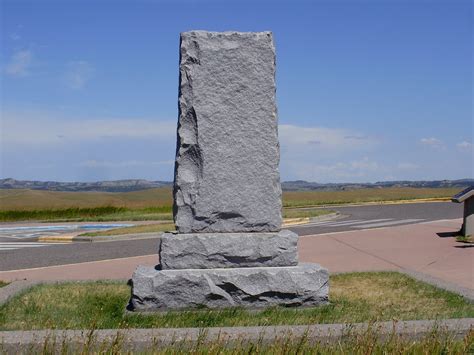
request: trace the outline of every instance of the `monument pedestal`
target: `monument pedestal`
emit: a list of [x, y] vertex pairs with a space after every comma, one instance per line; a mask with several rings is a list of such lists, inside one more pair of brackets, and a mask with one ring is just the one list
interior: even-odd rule
[[315, 306], [327, 303], [329, 288], [329, 272], [318, 264], [297, 264], [297, 235], [286, 230], [273, 233], [208, 233], [182, 234], [164, 233], [160, 245], [160, 259], [162, 263], [158, 269], [150, 267], [139, 266], [132, 276], [132, 295], [129, 308], [136, 311], [160, 311], [207, 308], [223, 308], [240, 306], [248, 308], [259, 308], [278, 305], [288, 307], [305, 306]]

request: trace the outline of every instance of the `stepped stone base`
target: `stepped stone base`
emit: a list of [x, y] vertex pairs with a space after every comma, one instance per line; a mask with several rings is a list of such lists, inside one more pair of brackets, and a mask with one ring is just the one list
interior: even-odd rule
[[298, 235], [288, 230], [283, 230], [279, 232], [263, 233], [192, 233], [188, 234], [166, 233], [162, 236], [160, 244], [160, 261], [162, 269], [198, 269], [256, 267], [285, 266], [294, 266], [298, 264], [297, 245]]
[[290, 307], [322, 305], [328, 303], [329, 281], [329, 272], [317, 264], [299, 264], [298, 266], [280, 267], [268, 267], [201, 269], [159, 270], [149, 267], [139, 266], [134, 273], [132, 279], [132, 295], [129, 305], [129, 310], [140, 311], [161, 311], [203, 308], [223, 308], [241, 306], [248, 308], [260, 308], [277, 305]]

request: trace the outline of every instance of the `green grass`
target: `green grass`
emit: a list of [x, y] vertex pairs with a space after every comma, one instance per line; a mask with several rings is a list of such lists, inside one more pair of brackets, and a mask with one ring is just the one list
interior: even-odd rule
[[171, 206], [152, 207], [137, 209], [131, 209], [123, 207], [104, 206], [102, 207], [80, 208], [54, 209], [36, 210], [14, 210], [0, 211], [0, 222], [28, 220], [45, 221], [53, 222], [54, 221], [131, 221], [154, 220], [172, 220]]
[[331, 305], [308, 309], [272, 308], [254, 313], [238, 308], [217, 311], [209, 310], [174, 312], [159, 314], [125, 314], [124, 310], [130, 295], [129, 287], [125, 284], [108, 282], [80, 283], [71, 283], [55, 285], [40, 285], [0, 306], [0, 330], [21, 330], [51, 328], [65, 329], [110, 328], [191, 327], [247, 326], [284, 325], [326, 323], [402, 320], [474, 317], [474, 304], [470, 304], [457, 294], [442, 290], [399, 273], [391, 272], [379, 272], [377, 273], [354, 273], [331, 276], [330, 297]]
[[8, 285], [8, 283], [0, 280], [0, 287], [4, 287], [4, 286]]
[[[158, 223], [156, 224], [139, 225], [135, 226], [118, 228], [102, 231], [93, 232], [89, 232], [81, 234], [81, 236], [101, 236], [122, 235], [127, 234], [148, 233], [163, 232], [174, 231], [175, 227], [173, 223]], [[314, 209], [308, 210], [293, 210], [284, 212], [284, 218], [293, 218], [314, 217], [324, 215], [335, 212], [330, 210]]]
[[[461, 339], [457, 339], [448, 331], [434, 327], [427, 335], [420, 336], [415, 340], [399, 335], [394, 332], [384, 337], [376, 326], [369, 326], [365, 332], [356, 332], [348, 330], [345, 335], [333, 341], [317, 341], [307, 334], [302, 336], [284, 335], [276, 337], [269, 342], [260, 337], [255, 340], [241, 338], [229, 342], [225, 335], [213, 340], [209, 339], [205, 331], [201, 332], [196, 341], [176, 340], [166, 346], [158, 341], [151, 341], [152, 345], [140, 349], [140, 353], [147, 354], [203, 354], [207, 355], [234, 354], [266, 354], [270, 355], [279, 354], [402, 354], [470, 354], [474, 352], [474, 331], [470, 331]], [[36, 349], [36, 353], [48, 354], [67, 354], [71, 353], [84, 354], [94, 353], [109, 354], [134, 353], [133, 344], [126, 343], [122, 334], [112, 335], [109, 339], [100, 341], [96, 339], [93, 331], [86, 331], [81, 340], [76, 339], [72, 343], [50, 336]], [[31, 348], [28, 353], [32, 352]]]
[[472, 236], [468, 236], [458, 235], [460, 236], [456, 236], [456, 241], [463, 243], [467, 243], [470, 244], [474, 243]]
[[172, 223], [161, 223], [159, 224], [152, 224], [133, 226], [129, 227], [117, 228], [103, 231], [93, 232], [89, 232], [81, 234], [80, 236], [92, 236], [90, 237], [99, 236], [122, 235], [126, 234], [149, 233], [174, 231], [176, 226]]

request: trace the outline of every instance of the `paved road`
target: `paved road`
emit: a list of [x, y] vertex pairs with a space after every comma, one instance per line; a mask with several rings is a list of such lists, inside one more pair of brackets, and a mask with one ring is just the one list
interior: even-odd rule
[[[127, 257], [153, 254], [157, 252], [158, 238], [142, 239], [143, 240], [87, 243], [54, 244], [46, 243], [37, 243], [30, 241], [0, 241], [0, 271], [39, 267]], [[389, 226], [396, 226], [435, 220], [460, 218], [462, 214], [462, 205], [449, 203], [426, 203], [418, 204], [381, 205], [340, 207], [336, 208], [342, 215], [335, 221], [317, 223], [289, 228], [301, 235], [312, 235], [351, 230], [359, 230]]]
[[352, 206], [332, 208], [340, 212], [341, 216], [336, 220], [326, 222], [312, 223], [290, 229], [301, 235], [308, 235], [328, 233], [352, 230], [356, 230], [386, 227], [446, 219], [462, 218], [463, 208], [462, 204], [457, 204], [449, 202], [438, 202], [436, 203], [414, 203], [383, 205]]

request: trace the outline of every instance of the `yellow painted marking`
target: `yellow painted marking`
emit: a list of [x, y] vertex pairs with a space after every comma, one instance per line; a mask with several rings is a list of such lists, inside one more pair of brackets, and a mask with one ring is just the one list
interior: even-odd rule
[[41, 242], [48, 242], [52, 243], [57, 242], [72, 242], [74, 237], [77, 235], [53, 235], [51, 236], [42, 236], [38, 238], [38, 241]]

